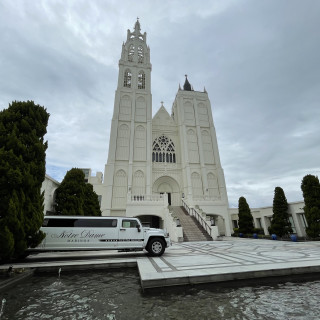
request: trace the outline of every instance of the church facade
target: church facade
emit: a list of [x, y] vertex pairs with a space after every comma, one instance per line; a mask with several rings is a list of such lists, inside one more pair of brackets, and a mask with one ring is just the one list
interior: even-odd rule
[[127, 30], [127, 39], [122, 46], [117, 87], [115, 95], [113, 118], [112, 119], [108, 158], [105, 168], [103, 180], [90, 178], [95, 191], [101, 198], [101, 209], [103, 215], [137, 216], [146, 224], [157, 227], [164, 227], [170, 230], [176, 225], [170, 207], [186, 205], [190, 208], [197, 208], [218, 227], [220, 235], [230, 235], [232, 226], [228, 206], [227, 192], [224, 175], [220, 160], [210, 101], [206, 91], [194, 91], [186, 76], [183, 88], [179, 88], [172, 106], [170, 115], [162, 103], [157, 113], [152, 117], [151, 71], [150, 50], [147, 44], [147, 34], [141, 32], [140, 24], [137, 19], [133, 31]]
[[[91, 176], [91, 169], [84, 169], [85, 181], [91, 183], [99, 197], [102, 215], [139, 217], [143, 224], [153, 227], [166, 228], [174, 242], [183, 239], [182, 229], [175, 215], [175, 207], [183, 206], [188, 210], [197, 211], [209, 227], [214, 238], [220, 235], [229, 236], [238, 225], [238, 208], [229, 208], [225, 180], [220, 160], [210, 101], [206, 91], [194, 91], [186, 76], [183, 88], [178, 88], [170, 115], [162, 103], [154, 118], [152, 114], [151, 76], [150, 49], [147, 45], [146, 33], [142, 34], [139, 21], [137, 21], [132, 32], [128, 29], [126, 42], [122, 46], [117, 87], [115, 97], [108, 156], [104, 174], [97, 172], [95, 176]], [[306, 236], [307, 223], [303, 212], [304, 202], [289, 203], [289, 219], [295, 235], [302, 237]], [[52, 214], [54, 211], [55, 193], [59, 183], [46, 174], [41, 191], [45, 191], [44, 214]], [[272, 206], [251, 209], [256, 228], [261, 228], [267, 236], [273, 213]]]

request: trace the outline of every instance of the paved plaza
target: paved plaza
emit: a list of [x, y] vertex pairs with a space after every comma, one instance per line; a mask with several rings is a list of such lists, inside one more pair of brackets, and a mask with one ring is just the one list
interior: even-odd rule
[[[175, 243], [160, 257], [150, 257], [143, 253], [119, 253], [115, 251], [71, 252], [45, 253], [30, 256], [23, 262], [13, 264], [13, 268], [32, 268], [42, 271], [56, 271], [61, 267], [63, 272], [67, 270], [77, 270], [81, 269], [92, 270], [96, 268], [103, 269], [126, 267], [138, 267], [141, 280], [141, 285], [143, 289], [158, 287], [193, 284], [256, 278], [320, 272], [320, 242], [297, 242], [234, 238], [230, 237], [220, 241]], [[10, 265], [1, 265], [0, 269], [6, 269]]]
[[146, 288], [187, 284], [191, 284], [213, 282], [265, 277], [298, 274], [314, 272], [320, 272], [320, 242], [294, 242], [231, 238], [226, 238], [222, 241], [200, 242], [186, 242], [173, 245], [162, 257], [145, 259], [139, 259], [138, 264], [142, 286]]

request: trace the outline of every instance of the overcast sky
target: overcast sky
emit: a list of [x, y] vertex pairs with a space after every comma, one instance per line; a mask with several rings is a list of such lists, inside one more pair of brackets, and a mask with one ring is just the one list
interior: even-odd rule
[[47, 174], [60, 182], [71, 167], [92, 168], [93, 172], [103, 171], [107, 158], [110, 130], [122, 43], [126, 40], [127, 29], [132, 30], [138, 16], [142, 32], [147, 32], [147, 41], [151, 51], [153, 114], [157, 112], [162, 100], [169, 113], [179, 84], [183, 85], [185, 73], [196, 91], [202, 91], [205, 86], [211, 101], [222, 166], [224, 170], [230, 207], [237, 207], [239, 196], [245, 196], [251, 208], [272, 205], [275, 187], [282, 187], [289, 202], [302, 200], [300, 185], [305, 174], [320, 175], [320, 1], [316, 0], [282, 0], [158, 1], [39, 0], [34, 1], [0, 0], [0, 108], [4, 109], [14, 100], [32, 100], [45, 107], [50, 114], [48, 129]]

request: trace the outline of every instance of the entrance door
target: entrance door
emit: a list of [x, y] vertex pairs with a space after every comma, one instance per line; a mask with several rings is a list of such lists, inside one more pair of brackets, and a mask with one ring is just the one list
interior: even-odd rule
[[119, 235], [118, 248], [142, 248], [144, 239], [143, 238], [143, 232], [142, 227], [139, 223], [140, 231], [140, 233], [137, 227], [137, 223], [138, 223], [136, 219], [124, 218], [123, 218], [119, 227]]
[[[167, 193], [168, 199], [168, 204], [171, 205], [171, 193]], [[165, 193], [161, 192], [160, 191], [160, 195], [163, 195]]]
[[178, 206], [180, 205], [180, 198], [181, 193], [177, 181], [172, 178], [168, 176], [163, 176], [154, 181], [152, 189], [154, 194], [159, 194], [167, 193], [168, 197], [168, 203], [169, 205]]

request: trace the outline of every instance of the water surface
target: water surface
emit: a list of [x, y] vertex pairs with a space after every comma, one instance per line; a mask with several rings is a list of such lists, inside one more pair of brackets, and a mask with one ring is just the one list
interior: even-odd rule
[[280, 283], [275, 279], [236, 282], [224, 284], [210, 284], [199, 286], [180, 287], [159, 289], [143, 292], [140, 286], [138, 273], [134, 268], [109, 272], [101, 271], [67, 273], [62, 270], [60, 280], [57, 275], [47, 274], [33, 277], [5, 292], [0, 293], [0, 302], [5, 297], [6, 303], [1, 320], [8, 319], [30, 319], [53, 319], [57, 320], [76, 319], [96, 320], [109, 319], [114, 320], [131, 319], [197, 319], [311, 319], [319, 319], [320, 283], [320, 278], [316, 276], [311, 280], [284, 280]]

